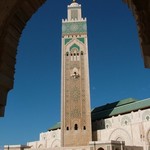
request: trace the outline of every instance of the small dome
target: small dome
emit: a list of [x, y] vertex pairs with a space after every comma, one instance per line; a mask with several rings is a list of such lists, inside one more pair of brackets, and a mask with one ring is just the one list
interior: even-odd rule
[[78, 7], [80, 5], [78, 3], [74, 2], [73, 3], [72, 2], [70, 6], [73, 7]]

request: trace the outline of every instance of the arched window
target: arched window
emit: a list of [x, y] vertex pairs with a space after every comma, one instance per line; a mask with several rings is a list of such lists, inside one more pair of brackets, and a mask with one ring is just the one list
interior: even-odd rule
[[81, 60], [80, 59], [79, 53], [77, 53], [77, 61]]
[[67, 127], [66, 130], [69, 130], [69, 127]]
[[83, 55], [83, 51], [81, 51], [81, 55]]
[[76, 123], [74, 126], [74, 130], [78, 130], [78, 125]]
[[97, 149], [99, 150], [105, 150], [101, 147], [99, 148]]
[[66, 52], [66, 56], [69, 56], [69, 52]]
[[71, 54], [71, 61], [73, 61], [73, 54], [71, 52], [70, 56]]
[[85, 127], [84, 125], [83, 130], [86, 130], [86, 126]]

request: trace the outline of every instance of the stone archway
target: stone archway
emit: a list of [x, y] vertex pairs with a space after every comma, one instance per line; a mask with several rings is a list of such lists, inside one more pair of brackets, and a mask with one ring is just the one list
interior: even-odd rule
[[[17, 48], [20, 36], [27, 22], [31, 17], [37, 10], [46, 0], [33, 0], [35, 1], [29, 0], [1, 0], [0, 3], [0, 117], [5, 115], [4, 114], [5, 106], [6, 105], [7, 93], [13, 88], [14, 78], [15, 68]], [[144, 62], [146, 68], [150, 68], [150, 28], [149, 30], [150, 22], [150, 11], [149, 13], [150, 5], [150, 1], [148, 0], [140, 1], [142, 0], [122, 0], [126, 3], [127, 3], [132, 10], [135, 17], [135, 19], [137, 23], [140, 41]]]
[[143, 0], [145, 1], [139, 0], [123, 0], [124, 2], [128, 4], [129, 7], [132, 11], [136, 21], [137, 25], [138, 32], [139, 36], [140, 44], [142, 51], [143, 58], [144, 60], [144, 64], [146, 68], [150, 68], [150, 28], [149, 30], [150, 22], [150, 10], [149, 12], [150, 6], [150, 1], [148, 0]]
[[125, 131], [127, 130], [120, 128], [116, 128], [118, 129], [113, 130], [110, 135], [108, 139], [109, 140], [120, 141], [124, 141], [126, 145], [132, 145], [132, 140], [130, 134], [129, 135], [128, 131]]
[[6, 106], [7, 93], [13, 88], [14, 78], [15, 68], [16, 58], [17, 48], [21, 34], [27, 22], [31, 17], [37, 10], [46, 0], [33, 0], [35, 1], [29, 0], [4, 0], [0, 1], [0, 116], [4, 116], [5, 104]]
[[97, 149], [99, 150], [103, 150], [105, 149], [101, 147], [99, 148]]

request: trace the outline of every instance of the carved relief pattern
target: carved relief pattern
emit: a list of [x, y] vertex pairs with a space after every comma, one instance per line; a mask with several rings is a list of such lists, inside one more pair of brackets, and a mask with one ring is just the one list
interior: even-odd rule
[[[72, 78], [71, 76], [70, 81], [70, 93], [71, 109], [71, 117], [73, 120], [77, 118], [80, 118], [81, 117], [80, 102], [80, 95], [81, 97], [80, 88], [80, 78]], [[70, 68], [71, 71], [74, 67], [78, 69], [79, 71], [79, 62], [75, 61], [71, 62], [69, 63], [71, 63]]]
[[85, 76], [84, 61], [84, 57], [86, 56], [82, 55], [81, 58], [81, 69], [82, 67], [81, 72], [82, 76], [81, 77], [81, 84], [82, 98], [82, 115], [83, 121], [82, 119], [83, 123], [83, 126], [86, 126], [86, 103], [85, 90], [86, 90], [85, 87], [86, 89], [85, 84]]
[[[74, 101], [78, 101], [80, 98], [80, 91], [79, 87], [75, 87], [77, 86], [73, 87], [71, 92], [70, 93], [72, 97], [73, 102]], [[74, 79], [75, 81], [74, 82], [78, 81], [75, 79]]]
[[131, 123], [131, 119], [127, 116], [124, 116], [121, 120], [121, 125], [129, 125]]
[[[82, 120], [82, 125], [80, 126], [86, 126], [86, 90], [85, 81], [86, 81], [85, 77], [84, 60], [84, 55], [81, 56], [81, 61], [70, 61], [70, 56], [64, 56], [65, 58], [65, 95], [65, 124], [66, 128], [69, 124], [69, 126], [74, 126], [69, 123], [71, 123], [70, 120], [72, 120], [77, 119], [77, 118]], [[81, 76], [78, 78], [72, 78], [70, 74], [71, 74], [71, 71], [75, 68], [76, 68], [81, 71], [80, 72]]]
[[69, 80], [70, 79], [69, 76], [69, 65], [70, 67], [69, 57], [66, 57], [65, 55], [65, 68], [66, 66], [65, 73], [65, 108], [66, 106], [65, 113], [65, 126], [66, 128], [69, 124], [70, 116], [69, 112], [70, 110], [70, 100], [69, 85], [70, 85]]
[[[69, 127], [69, 129], [73, 129], [74, 127], [74, 122], [76, 122], [77, 123], [79, 128], [83, 130], [83, 129], [86, 130], [87, 126], [87, 115], [87, 108], [86, 110], [87, 104], [87, 99], [88, 97], [86, 88], [88, 88], [86, 83], [87, 78], [86, 71], [87, 71], [85, 59], [86, 58], [86, 54], [83, 49], [81, 53], [80, 51], [80, 61], [72, 61], [71, 56], [72, 55], [67, 55], [65, 51], [64, 56], [64, 68], [65, 66], [64, 72], [65, 70], [64, 79], [64, 86], [65, 92], [64, 90], [65, 102], [64, 106], [65, 108], [65, 128]], [[78, 73], [80, 77], [76, 78], [75, 78], [72, 76], [74, 72]]]
[[105, 120], [105, 128], [111, 128], [112, 126], [112, 124], [110, 120]]
[[150, 121], [150, 111], [146, 110], [148, 111], [145, 111], [142, 115], [142, 120], [145, 121]]
[[147, 136], [147, 140], [149, 144], [150, 142], [150, 130], [149, 130]]

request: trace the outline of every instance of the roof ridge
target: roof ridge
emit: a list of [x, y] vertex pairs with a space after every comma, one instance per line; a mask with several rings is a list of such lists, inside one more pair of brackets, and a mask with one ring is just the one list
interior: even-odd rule
[[[139, 101], [138, 99], [134, 98], [130, 98], [132, 97], [128, 98], [127, 98], [120, 100], [105, 104], [106, 105], [99, 106], [92, 109], [92, 111], [94, 111], [96, 113], [98, 111], [110, 110], [111, 109], [122, 106], [126, 105]], [[108, 106], [108, 109], [107, 108]]]

